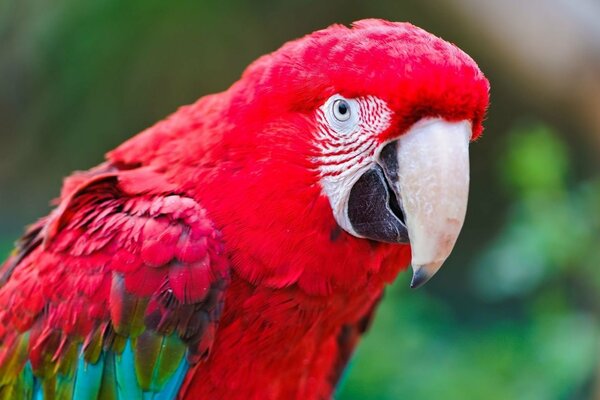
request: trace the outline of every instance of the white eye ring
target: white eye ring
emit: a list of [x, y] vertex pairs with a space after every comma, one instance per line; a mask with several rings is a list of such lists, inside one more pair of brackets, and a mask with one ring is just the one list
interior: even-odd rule
[[351, 115], [351, 108], [349, 103], [344, 99], [337, 99], [331, 104], [333, 109], [332, 111], [334, 118], [341, 122], [344, 122], [350, 119]]
[[348, 99], [336, 94], [329, 98], [322, 108], [326, 118], [327, 122], [331, 128], [340, 134], [345, 135], [355, 131], [358, 127], [360, 122], [360, 114], [359, 103], [354, 99]]

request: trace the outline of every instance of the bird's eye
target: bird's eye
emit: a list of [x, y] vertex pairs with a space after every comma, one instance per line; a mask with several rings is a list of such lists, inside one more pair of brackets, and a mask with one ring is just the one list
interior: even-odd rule
[[358, 101], [355, 99], [347, 99], [337, 94], [335, 94], [324, 103], [322, 110], [330, 127], [339, 134], [346, 135], [357, 130], [360, 122], [360, 109]]
[[341, 122], [348, 121], [346, 120], [350, 119], [351, 113], [350, 106], [347, 101], [342, 99], [338, 99], [333, 102], [333, 114], [336, 119]]

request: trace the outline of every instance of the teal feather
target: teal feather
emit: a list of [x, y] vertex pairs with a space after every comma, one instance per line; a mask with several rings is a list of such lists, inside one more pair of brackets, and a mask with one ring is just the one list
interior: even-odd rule
[[177, 334], [173, 334], [162, 338], [160, 351], [154, 365], [154, 369], [152, 375], [152, 382], [151, 386], [154, 392], [158, 392], [162, 390], [179, 368], [182, 362], [185, 362], [186, 347]]
[[[40, 379], [34, 378], [34, 386], [33, 391], [34, 395], [33, 399], [36, 400], [44, 400], [43, 397], [43, 393], [41, 384], [39, 380]], [[30, 365], [29, 361], [26, 365]]]
[[122, 353], [115, 356], [115, 370], [117, 385], [118, 398], [125, 400], [135, 400], [142, 399], [143, 395], [141, 387], [139, 386], [135, 371], [135, 363], [133, 350], [130, 339], [128, 340]]
[[23, 398], [32, 398], [34, 392], [35, 384], [35, 379], [33, 375], [32, 368], [30, 362], [27, 362], [21, 373], [21, 378], [22, 392]]
[[[186, 359], [186, 346], [177, 335], [161, 336], [153, 332], [149, 332], [137, 338], [125, 340], [121, 354], [110, 351], [101, 351], [96, 363], [86, 362], [83, 352], [79, 352], [78, 358], [72, 369], [62, 370], [52, 377], [36, 377], [29, 362], [27, 362], [12, 386], [1, 394], [0, 398], [12, 398], [38, 400], [62, 399], [89, 400], [95, 399], [110, 400], [175, 400], [190, 367]], [[145, 387], [140, 382], [140, 377], [145, 381]]]
[[104, 369], [101, 384], [100, 390], [98, 395], [98, 399], [105, 400], [118, 400], [117, 386], [116, 382], [115, 361], [114, 363], [115, 356], [113, 352], [107, 352], [104, 357]]
[[136, 371], [136, 375], [139, 383], [143, 390], [156, 393], [162, 389], [178, 368], [181, 362], [185, 358], [186, 346], [176, 334], [168, 336], [162, 336], [151, 331], [146, 331], [136, 339], [135, 344], [133, 348]]
[[7, 385], [0, 388], [0, 399], [4, 400], [21, 399], [33, 399], [36, 388], [35, 379], [33, 375], [31, 366], [29, 362], [27, 362], [12, 384]]
[[151, 398], [153, 400], [174, 400], [177, 396], [182, 385], [186, 375], [189, 369], [189, 366], [185, 358], [183, 358], [180, 363], [178, 368], [166, 383], [164, 387]]
[[96, 399], [100, 389], [104, 368], [104, 355], [101, 354], [96, 364], [89, 363], [85, 361], [83, 356], [80, 354], [75, 377], [75, 386], [73, 396], [74, 399]]

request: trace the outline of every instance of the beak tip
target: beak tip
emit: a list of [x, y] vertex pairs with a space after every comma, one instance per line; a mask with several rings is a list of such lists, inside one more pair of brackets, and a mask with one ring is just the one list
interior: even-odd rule
[[427, 269], [420, 266], [413, 266], [413, 274], [412, 279], [410, 285], [411, 289], [416, 289], [422, 286], [431, 278], [432, 274], [428, 273]]
[[410, 287], [413, 289], [419, 288], [429, 281], [436, 273], [440, 268], [444, 262], [444, 260], [429, 263], [421, 264], [412, 264], [413, 275], [411, 280]]

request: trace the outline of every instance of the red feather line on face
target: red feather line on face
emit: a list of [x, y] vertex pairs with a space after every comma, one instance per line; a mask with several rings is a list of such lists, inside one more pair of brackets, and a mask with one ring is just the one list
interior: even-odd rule
[[336, 132], [329, 124], [325, 116], [327, 103], [317, 110], [317, 138], [316, 142], [321, 154], [315, 160], [323, 177], [336, 177], [342, 174], [349, 174], [354, 169], [359, 167], [363, 164], [370, 162], [377, 144], [379, 134], [390, 127], [391, 111], [383, 101], [372, 96], [355, 98], [360, 115], [358, 117], [360, 122], [354, 131], [342, 133]]

